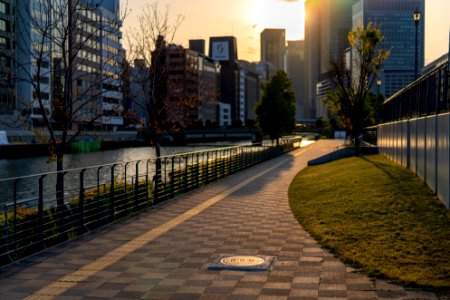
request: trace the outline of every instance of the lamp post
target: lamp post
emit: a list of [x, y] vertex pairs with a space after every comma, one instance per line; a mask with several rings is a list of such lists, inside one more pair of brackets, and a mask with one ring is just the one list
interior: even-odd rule
[[420, 21], [421, 13], [417, 7], [413, 13], [413, 18], [415, 26], [415, 79], [419, 78], [418, 77], [418, 26]]

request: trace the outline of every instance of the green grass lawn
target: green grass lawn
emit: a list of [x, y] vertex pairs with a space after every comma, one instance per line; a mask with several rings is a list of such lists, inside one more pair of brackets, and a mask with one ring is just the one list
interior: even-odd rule
[[326, 164], [307, 168], [298, 174], [290, 186], [289, 195], [291, 209], [298, 220], [312, 235], [316, 240], [347, 263], [360, 269], [371, 276], [388, 279], [406, 285], [449, 289], [450, 285], [450, 215], [448, 210], [426, 186], [422, 181], [407, 170], [379, 155], [345, 158]]

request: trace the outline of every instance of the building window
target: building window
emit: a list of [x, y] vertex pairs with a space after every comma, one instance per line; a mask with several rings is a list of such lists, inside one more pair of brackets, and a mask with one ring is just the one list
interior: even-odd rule
[[14, 99], [11, 95], [7, 94], [1, 94], [0, 92], [0, 114], [12, 114], [14, 110], [15, 106]]
[[[43, 111], [44, 112], [40, 107], [35, 107], [32, 109], [32, 113], [35, 115], [43, 115]], [[45, 108], [45, 111], [46, 115], [49, 115], [49, 111], [48, 108]]]
[[9, 21], [8, 21], [1, 19], [0, 20], [0, 30], [2, 31], [9, 32], [10, 28], [10, 26]]
[[42, 68], [48, 69], [50, 65], [49, 61], [44, 59], [45, 60], [41, 60], [39, 59], [33, 58], [33, 64], [36, 66], [40, 65], [41, 69]]
[[0, 67], [9, 67], [7, 68], [11, 67], [11, 59], [5, 56], [0, 56]]
[[7, 14], [9, 14], [9, 4], [6, 3], [2, 1], [0, 1], [0, 13]]
[[[49, 93], [47, 93], [41, 92], [41, 99], [44, 100], [49, 100]], [[33, 91], [33, 97], [34, 99], [38, 99], [38, 93], [35, 91]]]
[[[49, 82], [49, 77], [41, 76], [43, 77], [40, 77], [39, 83], [46, 84], [50, 83]], [[36, 75], [33, 76], [33, 81], [36, 82], [38, 82], [38, 76]]]
[[4, 37], [0, 37], [0, 49], [10, 49], [10, 41], [9, 39]]

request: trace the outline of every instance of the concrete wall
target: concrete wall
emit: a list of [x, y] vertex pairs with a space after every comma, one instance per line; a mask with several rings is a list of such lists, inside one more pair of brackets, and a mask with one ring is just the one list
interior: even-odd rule
[[437, 115], [383, 124], [378, 126], [378, 145], [380, 154], [408, 168], [424, 180], [431, 190], [435, 192], [448, 209], [450, 206], [450, 113]]

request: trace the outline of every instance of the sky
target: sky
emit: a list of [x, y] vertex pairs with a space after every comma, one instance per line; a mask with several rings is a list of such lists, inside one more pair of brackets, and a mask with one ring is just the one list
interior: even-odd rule
[[[174, 20], [178, 14], [185, 18], [177, 31], [173, 42], [188, 47], [188, 39], [204, 39], [208, 42], [210, 36], [235, 36], [237, 39], [239, 60], [260, 61], [260, 34], [264, 28], [286, 28], [286, 40], [295, 40], [304, 39], [304, 0], [157, 0], [161, 9], [169, 8], [169, 19]], [[430, 62], [448, 52], [449, 48], [450, 13], [450, 0], [426, 0], [425, 47], [425, 63]], [[128, 28], [135, 26], [143, 6], [153, 3], [154, 0], [121, 0], [122, 7], [127, 7], [128, 13], [124, 23], [124, 30], [125, 36]]]

